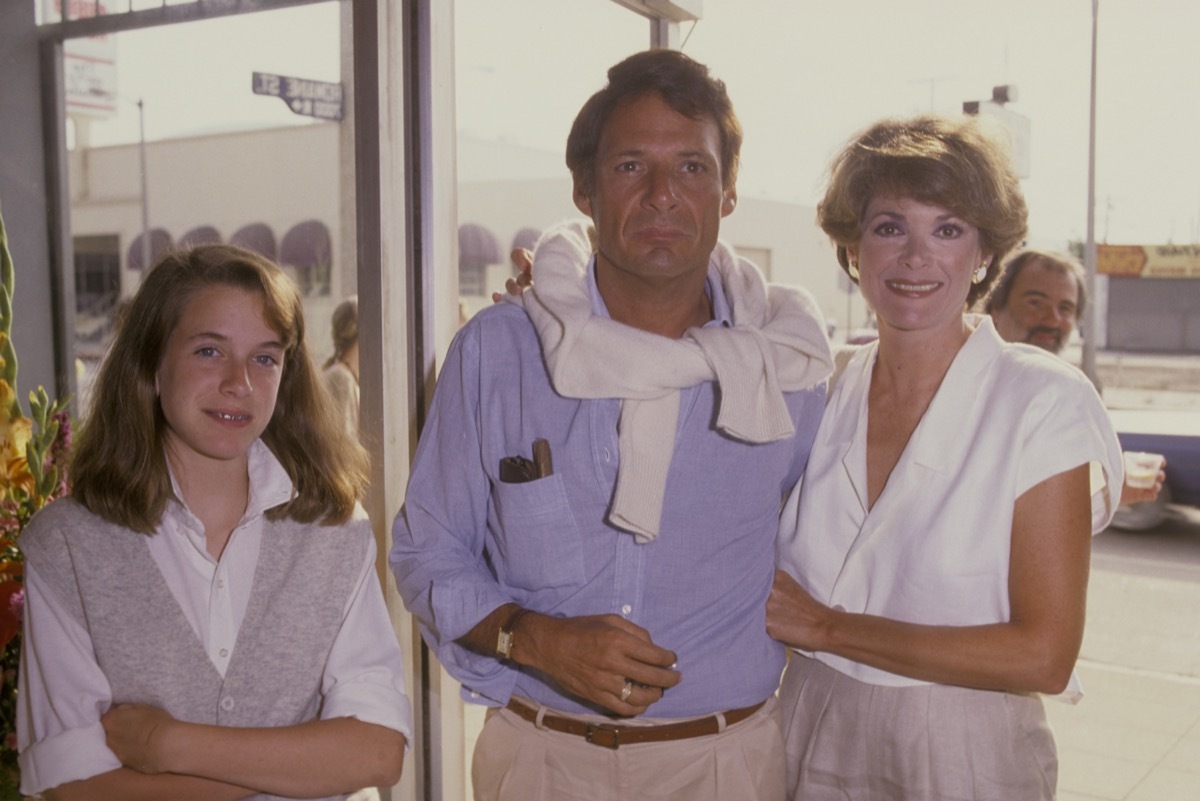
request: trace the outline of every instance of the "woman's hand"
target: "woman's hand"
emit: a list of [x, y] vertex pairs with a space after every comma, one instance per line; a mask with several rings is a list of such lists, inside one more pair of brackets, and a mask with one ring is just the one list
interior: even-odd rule
[[162, 710], [145, 704], [121, 704], [113, 707], [101, 717], [101, 722], [106, 734], [106, 743], [125, 767], [147, 774], [169, 772], [162, 745], [168, 727], [175, 722], [173, 716]]
[[832, 610], [816, 601], [789, 573], [777, 569], [767, 604], [766, 629], [771, 637], [790, 646], [810, 651], [824, 650], [823, 645], [827, 638]]

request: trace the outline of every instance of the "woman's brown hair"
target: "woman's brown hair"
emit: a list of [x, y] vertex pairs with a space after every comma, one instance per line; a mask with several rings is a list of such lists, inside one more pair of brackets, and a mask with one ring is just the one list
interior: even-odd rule
[[981, 249], [991, 257], [984, 281], [972, 285], [967, 298], [968, 308], [985, 295], [1000, 269], [1004, 256], [1023, 241], [1027, 230], [1027, 208], [1008, 150], [998, 141], [990, 137], [975, 118], [927, 115], [879, 121], [855, 137], [836, 155], [830, 167], [829, 183], [824, 198], [818, 205], [817, 221], [837, 246], [838, 262], [849, 275], [847, 249], [860, 243], [864, 212], [872, 199], [883, 194], [906, 197], [949, 210], [979, 229]]
[[164, 445], [165, 422], [154, 382], [167, 342], [187, 306], [198, 291], [212, 286], [228, 286], [262, 294], [266, 323], [281, 336], [286, 349], [275, 410], [262, 438], [290, 476], [296, 490], [292, 500], [267, 512], [269, 519], [291, 518], [303, 522], [341, 523], [349, 518], [368, 485], [368, 456], [360, 444], [344, 434], [342, 424], [324, 387], [306, 344], [302, 305], [294, 284], [275, 263], [249, 250], [221, 244], [204, 245], [168, 254], [149, 272], [119, 321], [116, 337], [96, 379], [91, 406], [76, 443], [71, 466], [72, 496], [99, 517], [137, 531], [150, 534], [158, 525], [172, 491]]

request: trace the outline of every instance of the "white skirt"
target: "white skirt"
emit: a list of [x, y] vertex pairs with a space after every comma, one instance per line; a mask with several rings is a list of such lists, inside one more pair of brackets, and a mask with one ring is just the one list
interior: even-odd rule
[[803, 655], [792, 653], [780, 690], [780, 711], [788, 763], [788, 798], [797, 801], [1053, 801], [1057, 780], [1057, 754], [1039, 695], [976, 690], [944, 685], [893, 687], [863, 683]]

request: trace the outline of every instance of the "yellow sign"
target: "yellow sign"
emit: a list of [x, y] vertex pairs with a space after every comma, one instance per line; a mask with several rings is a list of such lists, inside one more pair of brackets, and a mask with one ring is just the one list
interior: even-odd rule
[[1200, 244], [1186, 245], [1133, 246], [1113, 245], [1097, 245], [1097, 270], [1099, 274], [1148, 278], [1200, 278]]

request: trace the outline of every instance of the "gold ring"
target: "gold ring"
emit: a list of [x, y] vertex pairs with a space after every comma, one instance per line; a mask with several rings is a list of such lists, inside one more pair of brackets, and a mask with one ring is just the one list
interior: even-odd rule
[[633, 688], [633, 684], [632, 680], [626, 680], [625, 684], [619, 696], [621, 702], [626, 702], [632, 693]]

